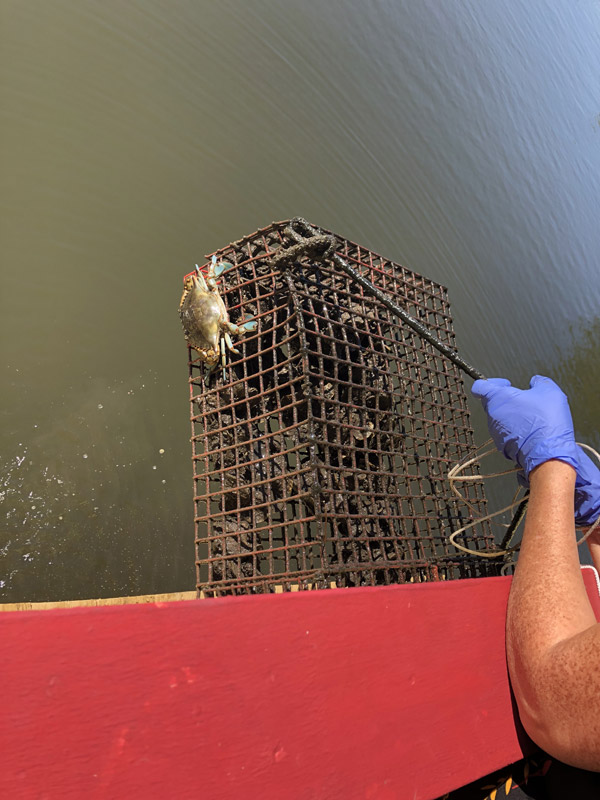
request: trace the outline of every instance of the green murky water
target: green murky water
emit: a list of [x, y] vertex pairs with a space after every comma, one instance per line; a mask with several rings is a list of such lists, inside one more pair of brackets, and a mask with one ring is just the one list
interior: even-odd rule
[[[193, 587], [193, 543], [186, 352], [177, 312], [182, 276], [205, 254], [271, 221], [301, 214], [449, 286], [460, 352], [487, 375], [506, 375], [522, 385], [535, 371], [555, 376], [571, 396], [579, 437], [599, 448], [600, 325], [600, 5], [592, 0], [492, 2], [379, 0], [366, 5], [358, 0], [225, 2], [76, 0], [0, 1], [2, 272], [0, 327], [2, 335], [0, 589], [5, 600], [35, 600], [179, 590]], [[483, 436], [481, 413], [475, 412], [478, 435]]]

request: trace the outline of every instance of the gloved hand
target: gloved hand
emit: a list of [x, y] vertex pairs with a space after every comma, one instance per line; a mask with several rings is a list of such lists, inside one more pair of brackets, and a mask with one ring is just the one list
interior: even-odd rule
[[600, 470], [575, 442], [572, 419], [567, 397], [552, 379], [535, 375], [530, 382], [530, 390], [520, 390], [512, 386], [508, 380], [500, 378], [475, 381], [472, 388], [473, 395], [480, 398], [488, 417], [488, 428], [496, 446], [506, 457], [514, 461], [523, 471], [523, 483], [528, 486], [528, 476], [535, 467], [548, 460], [556, 459], [570, 464], [577, 472], [575, 492], [575, 520], [577, 525], [590, 525], [600, 516]]

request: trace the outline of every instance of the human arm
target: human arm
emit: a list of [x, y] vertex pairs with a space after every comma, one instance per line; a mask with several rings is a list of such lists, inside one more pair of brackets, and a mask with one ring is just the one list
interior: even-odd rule
[[[533, 740], [552, 755], [569, 764], [600, 771], [600, 630], [587, 597], [581, 574], [575, 535], [575, 517], [580, 524], [591, 524], [600, 513], [600, 472], [575, 443], [571, 417], [566, 398], [553, 381], [536, 376], [526, 392], [516, 389], [503, 379], [476, 382], [472, 392], [481, 398], [487, 413], [490, 431], [498, 448], [521, 467], [521, 481], [530, 485], [530, 498], [520, 555], [510, 594], [507, 618], [507, 656], [512, 685], [523, 725]], [[592, 532], [590, 549], [596, 564], [600, 567], [600, 538]]]
[[573, 521], [575, 469], [560, 461], [550, 460], [537, 467], [530, 475], [530, 498], [519, 559], [510, 594], [507, 615], [507, 655], [510, 677], [522, 724], [533, 741], [549, 753], [565, 763], [600, 772], [600, 625], [596, 621], [582, 580]]

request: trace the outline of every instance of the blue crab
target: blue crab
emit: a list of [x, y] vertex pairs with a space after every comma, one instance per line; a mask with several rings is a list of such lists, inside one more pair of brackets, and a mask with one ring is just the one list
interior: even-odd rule
[[195, 271], [185, 278], [184, 288], [179, 307], [180, 316], [188, 344], [198, 352], [202, 361], [208, 365], [204, 381], [208, 385], [210, 377], [220, 360], [225, 381], [226, 349], [238, 355], [231, 338], [232, 335], [242, 335], [247, 332], [256, 330], [257, 322], [251, 318], [244, 318], [239, 326], [230, 321], [228, 312], [219, 291], [217, 280], [226, 270], [233, 268], [230, 263], [223, 261], [217, 262], [217, 258], [213, 255], [206, 279], [197, 264]]

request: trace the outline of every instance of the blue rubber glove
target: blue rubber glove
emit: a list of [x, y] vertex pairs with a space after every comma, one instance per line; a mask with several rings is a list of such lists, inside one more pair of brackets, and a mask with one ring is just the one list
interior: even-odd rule
[[600, 470], [575, 442], [572, 418], [567, 398], [558, 385], [551, 379], [535, 375], [530, 382], [530, 389], [522, 390], [512, 387], [508, 380], [501, 378], [475, 381], [472, 388], [473, 395], [480, 398], [488, 417], [488, 427], [496, 447], [509, 459], [515, 462], [523, 472], [521, 483], [528, 485], [528, 476], [534, 468], [548, 460], [557, 459], [571, 465], [577, 472], [575, 491], [575, 520], [577, 525], [583, 526], [592, 524], [600, 515]]

